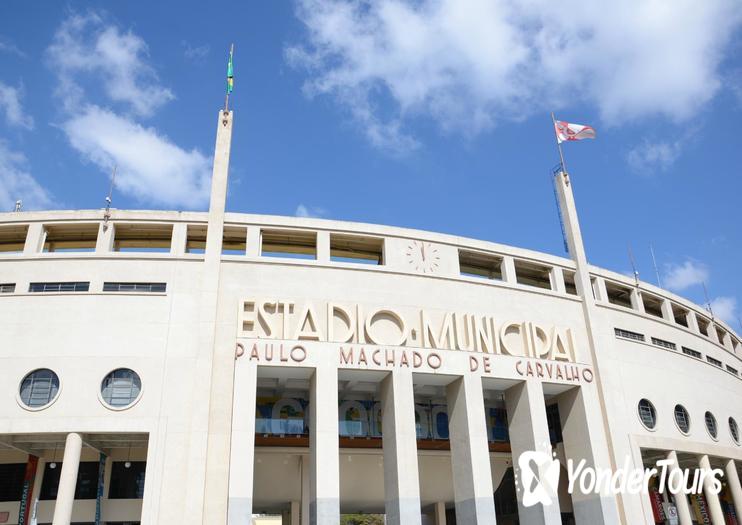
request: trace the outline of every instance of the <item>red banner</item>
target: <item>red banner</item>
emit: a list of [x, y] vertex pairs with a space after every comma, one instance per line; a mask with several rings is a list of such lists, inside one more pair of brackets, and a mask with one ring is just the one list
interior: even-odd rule
[[18, 525], [28, 525], [30, 521], [30, 515], [32, 507], [33, 506], [31, 500], [39, 458], [37, 456], [29, 455], [26, 467], [24, 478], [23, 488], [20, 505]]

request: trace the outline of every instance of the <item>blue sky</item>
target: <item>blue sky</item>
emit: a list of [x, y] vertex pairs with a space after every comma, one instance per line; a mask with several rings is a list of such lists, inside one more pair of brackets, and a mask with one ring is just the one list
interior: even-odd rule
[[630, 270], [626, 246], [631, 243], [642, 279], [655, 282], [648, 246], [653, 242], [665, 285], [697, 302], [703, 302], [702, 281], [706, 281], [717, 312], [739, 330], [742, 293], [740, 275], [742, 159], [742, 10], [737, 0], [624, 1], [608, 7], [603, 2], [528, 0], [383, 0], [371, 3], [334, 0], [289, 0], [265, 2], [3, 2], [0, 11], [0, 208], [10, 209], [19, 197], [27, 208], [102, 208], [112, 165], [119, 167], [114, 203], [117, 208], [202, 209], [206, 207], [217, 112], [223, 103], [227, 49], [235, 42], [235, 115], [228, 210], [241, 212], [312, 216], [421, 228], [564, 254], [549, 172], [558, 161], [549, 111], [561, 119], [595, 126], [598, 139], [565, 145], [590, 262], [624, 273]]

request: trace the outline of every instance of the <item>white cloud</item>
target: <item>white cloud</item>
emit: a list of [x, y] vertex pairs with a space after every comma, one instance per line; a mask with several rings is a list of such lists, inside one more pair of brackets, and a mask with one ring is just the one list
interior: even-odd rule
[[613, 125], [625, 120], [660, 115], [678, 121], [693, 117], [715, 94], [721, 85], [719, 65], [730, 37], [742, 19], [737, 0], [706, 0], [595, 2], [587, 0], [386, 0], [357, 2], [348, 0], [300, 0], [297, 14], [308, 30], [308, 42], [286, 48], [286, 59], [294, 66], [307, 68], [310, 76], [304, 87], [308, 95], [331, 95], [350, 111], [374, 143], [383, 147], [392, 141], [415, 141], [402, 131], [402, 124], [417, 116], [432, 117], [443, 129], [473, 134], [504, 120], [515, 120], [578, 100], [595, 105], [606, 123]]
[[16, 200], [22, 200], [24, 209], [29, 210], [47, 208], [52, 202], [50, 195], [38, 183], [28, 171], [28, 162], [23, 154], [10, 150], [6, 143], [0, 139], [0, 211], [10, 211], [14, 209]]
[[0, 37], [0, 52], [12, 54], [19, 56], [17, 57], [25, 58], [26, 54], [14, 44], [10, 41], [4, 38]]
[[704, 264], [689, 260], [680, 265], [674, 264], [665, 265], [665, 275], [663, 278], [663, 284], [669, 289], [677, 291], [681, 291], [696, 285], [708, 282], [710, 275], [708, 268]]
[[328, 213], [326, 210], [320, 207], [309, 207], [304, 205], [300, 203], [297, 207], [295, 213], [295, 217], [310, 218], [319, 218], [324, 216]]
[[[84, 16], [73, 14], [61, 24], [47, 53], [59, 81], [57, 95], [62, 102], [63, 120], [59, 125], [66, 135], [70, 144], [85, 160], [97, 166], [103, 175], [109, 177], [113, 166], [117, 167], [116, 186], [121, 193], [132, 196], [138, 201], [171, 207], [180, 206], [191, 209], [203, 207], [208, 201], [212, 160], [197, 149], [188, 150], [179, 146], [157, 129], [141, 125], [135, 118], [152, 116], [160, 105], [174, 98], [172, 92], [160, 84], [155, 71], [148, 61], [148, 46], [142, 38], [130, 31], [125, 33], [115, 26], [106, 23], [102, 14], [91, 13]], [[90, 102], [84, 75], [94, 76], [108, 100], [125, 105], [129, 111], [124, 113]]]
[[86, 74], [113, 101], [126, 104], [138, 116], [151, 116], [158, 107], [174, 98], [173, 92], [160, 84], [155, 70], [148, 62], [148, 46], [144, 40], [130, 31], [124, 33], [116, 26], [106, 24], [101, 14], [90, 13], [86, 15], [72, 15], [63, 22], [55, 33], [53, 41], [46, 53], [52, 66], [58, 72], [60, 83], [57, 94], [64, 100], [66, 110], [72, 111], [83, 104], [83, 89], [80, 83], [81, 75]]
[[181, 44], [184, 48], [184, 57], [188, 60], [195, 62], [201, 62], [209, 55], [210, 51], [210, 46], [207, 44], [193, 47], [187, 41], [182, 41]]
[[711, 300], [711, 308], [715, 317], [721, 319], [731, 326], [736, 326], [739, 321], [739, 314], [737, 311], [737, 301], [735, 297], [721, 296]]
[[6, 122], [10, 125], [30, 129], [34, 128], [34, 122], [33, 117], [25, 112], [21, 105], [21, 97], [22, 89], [12, 87], [0, 81], [0, 110], [4, 113]]
[[71, 118], [61, 126], [70, 143], [85, 159], [99, 166], [104, 173], [109, 173], [117, 165], [116, 187], [123, 192], [133, 196], [140, 201], [171, 206], [182, 205], [189, 208], [199, 207], [208, 200], [211, 170], [211, 160], [195, 149], [188, 151], [182, 149], [152, 128], [147, 128], [104, 108], [90, 105], [79, 115]]
[[646, 140], [631, 150], [627, 155], [627, 160], [629, 165], [634, 171], [645, 174], [649, 174], [666, 171], [673, 165], [680, 155], [682, 148], [682, 141], [668, 142], [651, 142]]

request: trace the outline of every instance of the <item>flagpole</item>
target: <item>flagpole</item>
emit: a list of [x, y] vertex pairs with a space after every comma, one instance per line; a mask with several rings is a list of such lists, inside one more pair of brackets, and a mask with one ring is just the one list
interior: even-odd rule
[[552, 121], [553, 121], [554, 130], [558, 148], [560, 159], [562, 170], [565, 174], [567, 173], [566, 166], [564, 159], [563, 153], [557, 132], [556, 123], [554, 112], [551, 112]]

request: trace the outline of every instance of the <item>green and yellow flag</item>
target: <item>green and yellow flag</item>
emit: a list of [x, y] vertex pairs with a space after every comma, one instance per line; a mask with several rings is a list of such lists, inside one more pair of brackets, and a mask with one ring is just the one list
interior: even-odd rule
[[231, 45], [227, 69], [227, 94], [231, 94], [233, 90], [234, 83], [233, 64], [233, 45]]

